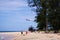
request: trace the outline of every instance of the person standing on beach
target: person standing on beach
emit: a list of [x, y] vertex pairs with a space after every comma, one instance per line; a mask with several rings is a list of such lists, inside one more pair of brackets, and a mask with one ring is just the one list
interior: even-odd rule
[[23, 32], [20, 33], [23, 34]]

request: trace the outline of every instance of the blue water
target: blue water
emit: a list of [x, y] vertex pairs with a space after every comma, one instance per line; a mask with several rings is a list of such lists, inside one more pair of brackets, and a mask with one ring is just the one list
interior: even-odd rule
[[26, 32], [24, 31], [0, 31], [1, 32]]

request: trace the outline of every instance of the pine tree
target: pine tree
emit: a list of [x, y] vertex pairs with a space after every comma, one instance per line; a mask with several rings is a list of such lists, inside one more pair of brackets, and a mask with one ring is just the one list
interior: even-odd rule
[[37, 15], [35, 18], [37, 18], [34, 20], [38, 23], [37, 26], [38, 30], [43, 30], [44, 28], [47, 32], [48, 27], [48, 23], [50, 23], [53, 28], [54, 31], [57, 32], [58, 32], [59, 28], [60, 30], [60, 24], [59, 26], [60, 20], [60, 0], [28, 0], [28, 3], [30, 7], [36, 7], [36, 11]]

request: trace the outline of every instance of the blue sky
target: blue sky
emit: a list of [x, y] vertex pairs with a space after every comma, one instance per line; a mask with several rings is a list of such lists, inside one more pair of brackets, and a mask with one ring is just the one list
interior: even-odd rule
[[[29, 26], [30, 28], [31, 24], [32, 26], [36, 27], [36, 23], [32, 21], [35, 19], [34, 17], [36, 16], [35, 11], [34, 13], [28, 5], [27, 0], [0, 0], [0, 31], [16, 31], [27, 30]], [[26, 19], [30, 19], [31, 21], [27, 21]]]

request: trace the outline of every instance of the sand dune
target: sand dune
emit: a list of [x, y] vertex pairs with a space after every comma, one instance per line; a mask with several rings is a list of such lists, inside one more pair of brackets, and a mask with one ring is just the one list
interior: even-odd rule
[[27, 34], [25, 34], [25, 33], [21, 35], [21, 32], [7, 32], [5, 33], [0, 33], [0, 40], [60, 40], [60, 34], [52, 34], [40, 33], [36, 32], [30, 33], [30, 32]]

